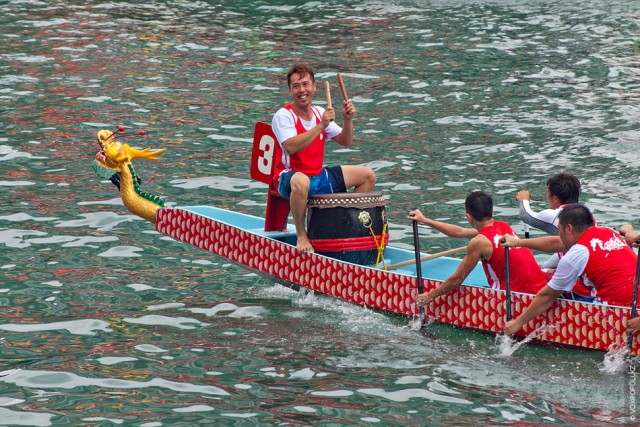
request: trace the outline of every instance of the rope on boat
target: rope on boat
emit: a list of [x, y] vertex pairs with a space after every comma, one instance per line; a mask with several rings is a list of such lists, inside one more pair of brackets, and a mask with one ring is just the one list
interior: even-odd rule
[[369, 229], [375, 243], [377, 250], [377, 254], [375, 266], [377, 269], [381, 260], [384, 270], [388, 270], [387, 269], [383, 254], [385, 246], [385, 239], [386, 235], [387, 225], [386, 217], [382, 217], [384, 222], [382, 232], [380, 236], [380, 241], [377, 240], [376, 235], [374, 231], [372, 226], [372, 222], [370, 214], [366, 211], [362, 211], [358, 216], [358, 218], [362, 225]]

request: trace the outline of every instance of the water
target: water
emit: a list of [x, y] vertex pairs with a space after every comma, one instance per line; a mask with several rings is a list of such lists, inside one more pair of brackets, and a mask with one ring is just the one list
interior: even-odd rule
[[[271, 2], [234, 0], [185, 2], [7, 1], [0, 3], [0, 272], [0, 413], [3, 425], [130, 425], [134, 426], [215, 425], [495, 425], [508, 424], [617, 425], [631, 422], [634, 377], [619, 367], [624, 361], [616, 355], [524, 345], [506, 357], [494, 337], [431, 324], [431, 337], [422, 337], [407, 320], [276, 286], [222, 260], [158, 235], [151, 224], [126, 213], [112, 185], [99, 181], [91, 169], [96, 130], [124, 125], [128, 130], [145, 129], [150, 137], [127, 142], [138, 147], [168, 148], [159, 161], [137, 163], [145, 190], [165, 196], [169, 205], [211, 205], [263, 216], [267, 189], [249, 178], [249, 148], [255, 121], [269, 121], [273, 112], [288, 100], [283, 76], [292, 62], [305, 58], [317, 69], [316, 78], [333, 82], [334, 104], [339, 98], [335, 74], [342, 71], [348, 91], [358, 108], [354, 148], [330, 147], [327, 163], [370, 164], [378, 174], [377, 188], [388, 197], [393, 245], [412, 248], [408, 210], [418, 207], [434, 218], [465, 224], [462, 200], [470, 190], [483, 189], [494, 194], [496, 216], [517, 224], [516, 190], [531, 189], [536, 208], [544, 208], [546, 178], [562, 170], [577, 174], [583, 182], [583, 197], [603, 224], [638, 223], [638, 149], [640, 109], [639, 1], [580, 2], [422, 1]], [[461, 242], [421, 227], [422, 249], [431, 253], [460, 246]]]

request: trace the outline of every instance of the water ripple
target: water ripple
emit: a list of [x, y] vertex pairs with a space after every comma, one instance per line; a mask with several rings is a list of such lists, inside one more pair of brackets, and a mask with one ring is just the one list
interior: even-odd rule
[[0, 377], [0, 382], [17, 385], [22, 387], [31, 388], [39, 388], [48, 389], [52, 388], [73, 389], [84, 387], [98, 387], [108, 389], [128, 389], [163, 388], [179, 392], [196, 393], [208, 395], [223, 396], [227, 396], [230, 394], [221, 388], [210, 386], [202, 386], [194, 384], [171, 381], [160, 378], [154, 378], [148, 381], [135, 381], [112, 378], [88, 378], [76, 374], [61, 372], [30, 370], [17, 370], [9, 375]]
[[156, 325], [169, 326], [181, 329], [194, 329], [197, 327], [201, 327], [208, 326], [209, 324], [201, 322], [195, 319], [180, 317], [176, 318], [167, 316], [155, 315], [147, 315], [136, 318], [124, 318], [123, 321], [133, 324], [148, 325]]
[[397, 402], [405, 402], [410, 399], [415, 398], [420, 398], [432, 401], [437, 401], [454, 404], [464, 404], [469, 405], [473, 403], [468, 400], [464, 399], [440, 395], [424, 389], [410, 388], [397, 391], [389, 392], [379, 389], [359, 389], [358, 392], [375, 396], [377, 396]]
[[97, 334], [97, 332], [111, 332], [112, 330], [108, 327], [112, 326], [107, 322], [95, 319], [83, 319], [81, 320], [76, 320], [36, 324], [13, 324], [9, 323], [0, 325], [0, 330], [10, 331], [14, 332], [27, 333], [45, 331], [63, 330], [74, 335], [83, 335], [92, 336]]
[[29, 426], [34, 427], [49, 426], [53, 425], [51, 419], [56, 415], [47, 413], [39, 412], [38, 413], [25, 411], [13, 411], [6, 408], [0, 408], [0, 418], [5, 425]]

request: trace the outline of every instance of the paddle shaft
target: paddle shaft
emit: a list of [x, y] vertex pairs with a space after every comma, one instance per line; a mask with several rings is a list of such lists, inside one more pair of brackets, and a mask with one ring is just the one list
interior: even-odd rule
[[347, 102], [348, 98], [346, 90], [341, 73], [337, 73], [337, 77], [340, 89], [341, 89], [343, 99]]
[[[633, 294], [632, 301], [631, 311], [629, 319], [630, 320], [636, 317], [637, 313], [637, 306], [638, 292], [640, 272], [640, 247], [638, 250], [638, 259], [636, 267], [635, 279], [634, 284], [634, 290]], [[634, 334], [632, 331], [628, 335], [628, 340], [627, 344], [628, 346], [629, 354], [631, 354]], [[635, 242], [640, 244], [640, 242], [636, 241]]]
[[[429, 255], [419, 258], [420, 262], [426, 261], [460, 251], [466, 249], [466, 246], [450, 249], [444, 251]], [[387, 266], [387, 270], [391, 270], [416, 263], [418, 261], [414, 260], [409, 260], [400, 262]]]
[[[505, 302], [506, 314], [506, 318], [507, 322], [511, 321], [512, 317], [511, 308], [511, 299], [510, 278], [509, 255], [509, 248], [505, 246], [505, 287], [506, 295]], [[507, 240], [501, 238], [501, 242], [503, 243]]]
[[[418, 224], [414, 219], [413, 224], [413, 229], [414, 247], [416, 268], [417, 284], [418, 294], [423, 294], [422, 275], [421, 264], [419, 243]], [[420, 321], [424, 323], [425, 311], [424, 305], [419, 307], [420, 317]]]

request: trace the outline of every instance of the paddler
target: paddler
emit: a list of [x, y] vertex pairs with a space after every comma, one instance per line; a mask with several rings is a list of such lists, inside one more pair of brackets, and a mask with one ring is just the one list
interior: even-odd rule
[[631, 224], [626, 224], [620, 227], [619, 232], [625, 239], [626, 243], [631, 246], [636, 247], [640, 246], [639, 241], [640, 243], [640, 233], [636, 232]]
[[557, 270], [547, 285], [536, 296], [530, 305], [516, 318], [506, 323], [504, 331], [506, 335], [513, 335], [528, 322], [547, 310], [563, 292], [570, 291], [581, 275], [586, 285], [594, 288], [596, 301], [605, 304], [629, 307], [632, 303], [637, 256], [617, 232], [609, 228], [596, 226], [594, 218], [588, 208], [581, 204], [568, 204], [559, 215], [559, 239], [555, 236], [548, 236], [530, 239], [519, 239], [505, 234], [504, 247], [525, 247], [550, 253], [566, 251], [565, 255], [559, 261]]
[[[434, 228], [450, 237], [470, 239], [465, 256], [454, 273], [435, 289], [418, 295], [417, 300], [418, 305], [425, 305], [439, 296], [459, 288], [463, 281], [481, 260], [489, 285], [494, 289], [505, 289], [506, 285], [505, 271], [505, 252], [499, 244], [499, 239], [506, 233], [517, 236], [508, 223], [493, 219], [493, 202], [491, 196], [483, 191], [474, 191], [468, 195], [465, 201], [466, 217], [472, 228], [467, 228], [426, 218], [419, 210], [409, 212], [409, 218], [423, 223]], [[510, 286], [512, 291], [528, 293], [536, 293], [547, 284], [543, 273], [532, 253], [529, 249], [523, 248], [511, 253], [510, 263], [512, 267], [510, 271]]]
[[[579, 202], [581, 183], [577, 177], [569, 173], [563, 172], [551, 176], [547, 181], [546, 186], [547, 200], [550, 208], [535, 212], [530, 208], [531, 193], [526, 190], [519, 191], [515, 196], [519, 204], [520, 217], [524, 223], [553, 235], [558, 236], [558, 217], [563, 208], [569, 204]], [[595, 297], [591, 294], [591, 289], [587, 288], [580, 278], [571, 291], [563, 293], [563, 298], [591, 303]], [[542, 265], [547, 281], [554, 275], [559, 259], [564, 255], [563, 251], [552, 255]]]

